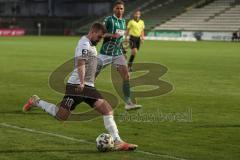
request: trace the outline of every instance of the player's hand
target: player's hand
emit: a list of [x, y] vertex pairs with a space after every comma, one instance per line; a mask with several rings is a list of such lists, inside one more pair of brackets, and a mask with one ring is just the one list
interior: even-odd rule
[[121, 35], [117, 33], [116, 33], [112, 35], [112, 38], [117, 38], [121, 37]]
[[142, 44], [143, 42], [144, 44], [144, 38], [142, 37], [140, 39]]
[[82, 92], [84, 88], [84, 84], [82, 83], [77, 86], [77, 90], [78, 92]]
[[103, 36], [103, 38], [110, 38], [108, 37], [113, 38], [119, 38], [121, 35], [117, 33], [113, 34], [109, 33], [105, 33]]

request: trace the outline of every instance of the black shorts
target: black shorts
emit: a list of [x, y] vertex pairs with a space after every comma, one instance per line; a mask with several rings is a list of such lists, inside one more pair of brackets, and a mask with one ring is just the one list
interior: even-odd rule
[[129, 44], [131, 48], [131, 49], [136, 48], [139, 50], [141, 41], [140, 37], [137, 37], [130, 35]]
[[66, 90], [65, 95], [62, 100], [60, 104], [60, 106], [66, 109], [70, 110], [74, 110], [76, 106], [82, 102], [84, 102], [88, 104], [89, 106], [94, 107], [94, 103], [99, 99], [103, 99], [101, 95], [96, 89], [97, 88], [85, 85], [83, 90], [80, 92], [77, 87], [78, 87], [78, 85], [72, 84], [67, 84], [66, 86]]

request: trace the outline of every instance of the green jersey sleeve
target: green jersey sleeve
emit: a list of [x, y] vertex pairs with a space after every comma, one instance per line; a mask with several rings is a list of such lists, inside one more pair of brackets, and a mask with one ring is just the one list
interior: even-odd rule
[[104, 24], [106, 28], [108, 33], [113, 33], [113, 25], [112, 27], [111, 17], [106, 17], [103, 22], [103, 24]]

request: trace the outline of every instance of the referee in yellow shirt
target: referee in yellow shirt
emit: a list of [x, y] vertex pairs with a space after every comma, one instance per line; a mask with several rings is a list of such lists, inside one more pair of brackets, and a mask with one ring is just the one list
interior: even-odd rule
[[132, 70], [132, 65], [137, 52], [139, 50], [141, 42], [143, 42], [144, 38], [144, 30], [145, 26], [144, 21], [140, 19], [141, 15], [141, 14], [140, 10], [136, 10], [133, 14], [133, 18], [129, 21], [127, 26], [126, 37], [129, 35], [130, 36], [129, 40], [129, 44], [131, 48], [131, 55], [129, 59], [128, 66], [129, 71], [131, 72]]

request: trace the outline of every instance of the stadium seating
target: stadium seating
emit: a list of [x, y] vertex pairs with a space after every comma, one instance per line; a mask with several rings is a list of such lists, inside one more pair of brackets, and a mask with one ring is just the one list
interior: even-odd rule
[[178, 30], [199, 31], [236, 31], [240, 29], [240, 17], [239, 19], [240, 11], [240, 4], [236, 2], [238, 1], [232, 0], [216, 0], [211, 3], [200, 8], [195, 7], [195, 8], [190, 9], [187, 11], [165, 23], [154, 28], [157, 30]]
[[186, 8], [195, 3], [199, 1], [200, 0], [152, 0], [152, 3], [142, 8], [141, 7], [143, 18], [145, 21], [146, 26], [146, 30], [148, 30], [152, 29], [158, 25], [163, 23], [183, 12], [185, 9]]
[[[134, 10], [139, 9], [142, 11], [142, 16], [145, 22], [146, 28], [146, 30], [150, 30], [162, 23], [163, 23], [172, 18], [183, 12], [186, 8], [199, 1], [200, 0], [151, 0], [147, 1], [143, 0], [137, 0], [133, 1], [130, 1], [125, 4], [127, 4], [125, 10], [126, 10], [125, 15], [125, 19], [130, 19], [132, 14]], [[92, 22], [89, 23], [80, 27], [75, 30], [78, 33], [86, 33]], [[99, 18], [99, 17], [94, 20], [96, 21], [103, 21], [103, 17]], [[113, 13], [108, 13], [110, 14], [104, 15], [104, 17], [110, 15]]]

